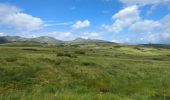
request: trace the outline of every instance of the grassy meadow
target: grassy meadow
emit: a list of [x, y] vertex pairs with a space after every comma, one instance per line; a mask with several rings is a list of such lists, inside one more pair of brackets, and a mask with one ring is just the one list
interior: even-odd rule
[[83, 44], [65, 45], [51, 46], [43, 47], [39, 45], [0, 45], [0, 100], [170, 100], [170, 49], [162, 48], [156, 48], [140, 46], [132, 46], [112, 44], [104, 44]]

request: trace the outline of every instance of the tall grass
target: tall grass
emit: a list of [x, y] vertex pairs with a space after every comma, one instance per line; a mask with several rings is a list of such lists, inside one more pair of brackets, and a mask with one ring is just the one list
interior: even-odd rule
[[[25, 47], [19, 46], [15, 47], [5, 46], [0, 46], [0, 100], [169, 100], [170, 98], [170, 74], [169, 70], [170, 66], [170, 50], [161, 48], [161, 51], [155, 48], [138, 47], [128, 46], [107, 45], [103, 46], [91, 44], [85, 44], [87, 45], [69, 46], [61, 46], [44, 48], [42, 47]], [[30, 48], [35, 48], [36, 50]]]

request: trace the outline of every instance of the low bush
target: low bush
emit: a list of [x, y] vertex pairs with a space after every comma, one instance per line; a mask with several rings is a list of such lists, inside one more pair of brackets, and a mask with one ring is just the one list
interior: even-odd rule
[[60, 65], [61, 63], [60, 59], [59, 61], [58, 59], [56, 62], [55, 60], [55, 65]]
[[71, 57], [71, 54], [62, 52], [60, 52], [56, 54], [58, 55], [56, 56], [64, 56]]
[[159, 58], [152, 58], [153, 60], [157, 60], [161, 61], [163, 59]]
[[85, 51], [81, 51], [79, 50], [74, 52], [77, 54], [85, 54]]
[[140, 50], [144, 50], [142, 48], [136, 46], [132, 49]]
[[21, 50], [33, 51], [39, 51], [37, 49], [31, 48], [25, 48]]
[[115, 48], [121, 48], [123, 46], [117, 45], [115, 46], [113, 47]]
[[82, 62], [82, 65], [85, 66], [96, 66], [97, 64], [93, 62]]
[[6, 58], [4, 59], [8, 62], [16, 62], [17, 60], [17, 58], [15, 57], [11, 57], [13, 58]]
[[168, 57], [170, 57], [170, 54], [167, 54]]
[[75, 58], [78, 57], [67, 52], [60, 52], [56, 54], [58, 55], [56, 56], [61, 57], [73, 57]]
[[57, 47], [64, 47], [64, 45], [62, 43], [61, 45], [57, 45]]
[[119, 55], [115, 54], [114, 56], [115, 58], [119, 57]]
[[111, 91], [110, 90], [109, 88], [100, 88], [99, 91], [103, 93], [107, 93]]

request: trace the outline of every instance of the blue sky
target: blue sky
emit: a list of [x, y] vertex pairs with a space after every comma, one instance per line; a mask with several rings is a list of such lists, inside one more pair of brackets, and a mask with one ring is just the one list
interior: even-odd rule
[[21, 0], [0, 0], [0, 36], [9, 35], [16, 35], [26, 37], [51, 36], [57, 39], [66, 40], [71, 40], [80, 37], [85, 38], [100, 39], [117, 42], [124, 43], [136, 44], [141, 43], [163, 43], [170, 44], [170, 0]]

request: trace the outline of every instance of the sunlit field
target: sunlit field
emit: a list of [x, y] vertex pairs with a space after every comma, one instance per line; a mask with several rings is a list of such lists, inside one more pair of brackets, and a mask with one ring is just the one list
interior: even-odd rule
[[112, 44], [94, 44], [96, 43], [90, 44], [83, 44], [48, 46], [44, 47], [40, 45], [1, 45], [0, 48], [0, 100], [170, 100], [170, 49], [139, 46], [132, 46]]

